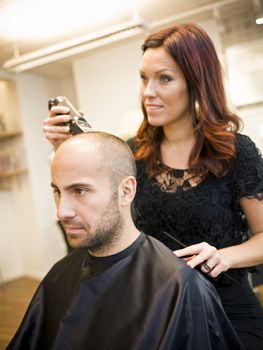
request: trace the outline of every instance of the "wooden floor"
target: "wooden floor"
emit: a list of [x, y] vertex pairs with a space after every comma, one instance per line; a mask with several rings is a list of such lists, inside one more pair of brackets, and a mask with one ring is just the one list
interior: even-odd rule
[[40, 281], [33, 280], [28, 278], [21, 278], [16, 280], [0, 285], [0, 350], [4, 350], [14, 334], [18, 327], [29, 303]]
[[[14, 334], [18, 327], [22, 319], [28, 305], [36, 289], [39, 284], [39, 281], [27, 278], [21, 278], [5, 284], [0, 285], [0, 350], [4, 350]], [[263, 307], [263, 285], [261, 285], [255, 289]]]

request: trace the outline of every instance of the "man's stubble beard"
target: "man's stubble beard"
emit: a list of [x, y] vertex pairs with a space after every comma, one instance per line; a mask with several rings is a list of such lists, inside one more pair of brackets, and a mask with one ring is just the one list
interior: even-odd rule
[[106, 252], [113, 245], [115, 241], [118, 241], [118, 238], [121, 234], [124, 225], [123, 218], [119, 210], [118, 203], [118, 199], [117, 192], [114, 192], [112, 195], [106, 208], [98, 221], [94, 223], [95, 231], [91, 233], [89, 224], [86, 227], [86, 233], [82, 237], [74, 238], [67, 236], [69, 244], [73, 248], [87, 248], [92, 253], [96, 254], [97, 253]]

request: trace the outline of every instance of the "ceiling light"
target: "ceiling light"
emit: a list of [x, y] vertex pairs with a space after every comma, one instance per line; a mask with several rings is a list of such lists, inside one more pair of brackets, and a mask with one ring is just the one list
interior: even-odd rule
[[1, 6], [2, 0], [0, 0], [0, 27], [1, 36], [7, 39], [15, 41], [24, 40], [30, 41], [35, 40], [40, 41], [55, 37], [64, 37], [68, 35], [80, 35], [76, 33], [85, 33], [85, 30], [97, 30], [106, 24], [113, 23], [119, 23], [114, 20], [124, 18], [132, 18], [127, 14], [131, 13], [133, 0], [98, 0], [94, 1], [90, 0], [76, 0], [72, 1], [68, 0], [4, 0], [4, 6]]
[[143, 33], [148, 28], [142, 20], [127, 22], [121, 25], [111, 27], [94, 33], [79, 37], [54, 45], [38, 50], [7, 60], [2, 66], [7, 70], [16, 73], [22, 72], [36, 67], [42, 65], [59, 60], [97, 48], [118, 41]]

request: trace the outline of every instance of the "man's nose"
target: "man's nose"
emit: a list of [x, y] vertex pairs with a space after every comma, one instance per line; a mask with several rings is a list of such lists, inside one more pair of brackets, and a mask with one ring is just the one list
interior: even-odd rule
[[76, 213], [75, 209], [74, 208], [70, 199], [61, 196], [57, 204], [57, 218], [62, 221], [65, 220], [75, 217]]

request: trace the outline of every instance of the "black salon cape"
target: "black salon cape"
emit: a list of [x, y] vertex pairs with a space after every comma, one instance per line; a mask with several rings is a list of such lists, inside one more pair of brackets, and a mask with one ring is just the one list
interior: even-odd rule
[[130, 247], [112, 256], [99, 258], [93, 257], [84, 249], [76, 249], [69, 255], [54, 265], [37, 290], [29, 306], [21, 325], [7, 349], [44, 350], [54, 349], [59, 350], [152, 350], [156, 349], [163, 350], [205, 350], [242, 349], [236, 334], [225, 315], [214, 287], [198, 272], [187, 267], [183, 260], [176, 258], [172, 252], [160, 242], [142, 233]]

